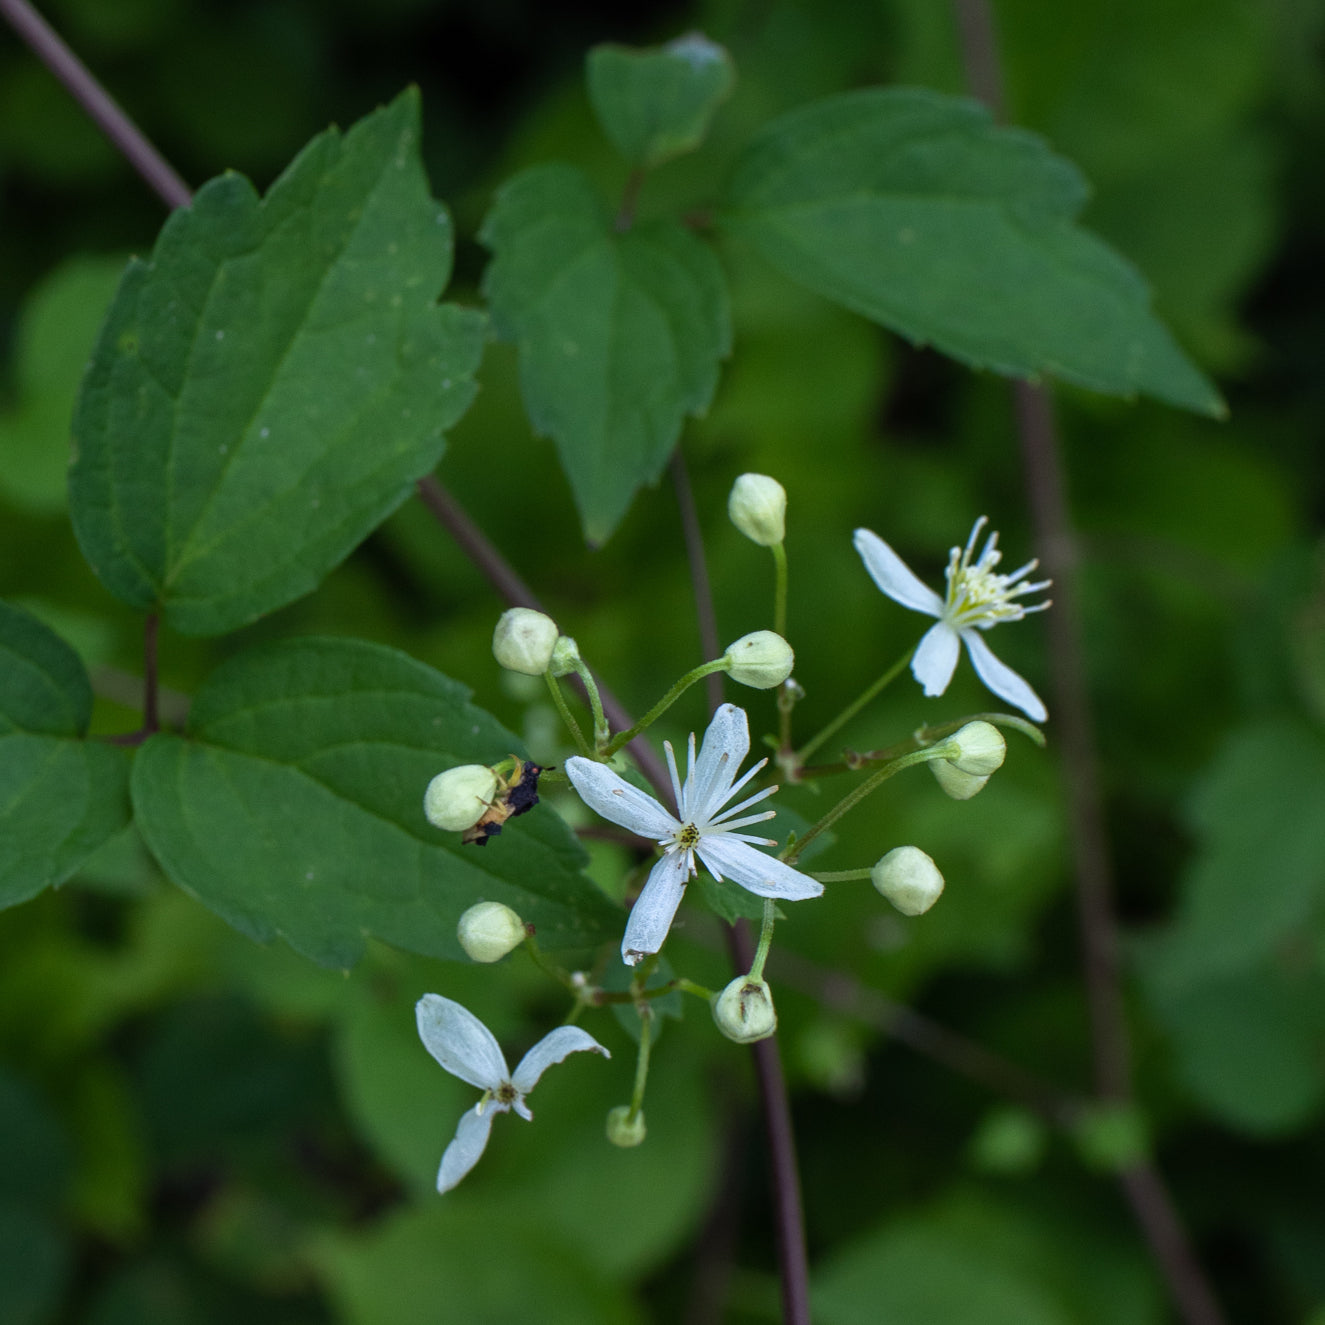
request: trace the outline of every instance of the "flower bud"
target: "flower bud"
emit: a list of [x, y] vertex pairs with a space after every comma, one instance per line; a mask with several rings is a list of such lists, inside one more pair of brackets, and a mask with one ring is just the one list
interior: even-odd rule
[[947, 759], [938, 758], [929, 761], [928, 766], [942, 788], [949, 797], [959, 800], [968, 800], [981, 791], [989, 779], [988, 775], [978, 776], [963, 772]]
[[630, 1106], [621, 1105], [613, 1108], [608, 1113], [606, 1123], [606, 1135], [610, 1143], [621, 1148], [632, 1148], [641, 1144], [646, 1136], [645, 1116], [641, 1110], [632, 1116]]
[[517, 947], [527, 937], [525, 925], [516, 912], [502, 903], [489, 901], [475, 904], [462, 913], [458, 926], [458, 939], [466, 954], [475, 962], [490, 963], [499, 960]]
[[728, 663], [727, 671], [736, 682], [759, 689], [770, 689], [778, 686], [788, 679], [794, 666], [794, 652], [784, 638], [771, 631], [761, 630], [745, 635], [728, 647], [724, 656]]
[[951, 752], [946, 762], [961, 773], [982, 778], [988, 777], [1003, 764], [1006, 752], [1006, 742], [998, 729], [988, 722], [978, 720], [966, 724], [944, 743]]
[[552, 651], [548, 668], [555, 677], [565, 676], [575, 671], [581, 658], [576, 641], [569, 636], [561, 635], [557, 639]]
[[771, 546], [781, 543], [785, 535], [786, 492], [780, 483], [766, 475], [747, 473], [738, 477], [731, 490], [728, 503], [728, 515], [739, 531], [757, 544]]
[[432, 779], [425, 792], [423, 811], [431, 824], [449, 831], [462, 831], [471, 827], [482, 817], [499, 789], [499, 780], [491, 768], [477, 764], [458, 766], [442, 772]]
[[502, 614], [495, 629], [493, 640], [493, 653], [499, 664], [509, 670], [535, 676], [541, 675], [548, 669], [559, 634], [556, 623], [545, 614], [528, 608], [512, 608]]
[[763, 979], [753, 980], [746, 974], [731, 981], [711, 1002], [711, 1011], [716, 1025], [724, 1036], [738, 1043], [750, 1043], [770, 1037], [776, 1029], [777, 1018], [768, 984]]
[[943, 877], [931, 858], [916, 846], [902, 846], [889, 851], [871, 868], [871, 877], [876, 890], [906, 916], [916, 916], [925, 913], [940, 896], [944, 887]]

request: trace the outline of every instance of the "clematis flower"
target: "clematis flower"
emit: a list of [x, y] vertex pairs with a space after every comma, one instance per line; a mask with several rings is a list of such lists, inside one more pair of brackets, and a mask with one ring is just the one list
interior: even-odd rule
[[1027, 582], [1027, 577], [1039, 563], [1034, 559], [1007, 575], [994, 570], [1003, 555], [997, 548], [997, 532], [990, 534], [978, 558], [972, 561], [975, 544], [988, 519], [982, 516], [976, 521], [964, 550], [953, 547], [946, 571], [947, 589], [944, 599], [918, 579], [888, 544], [870, 530], [856, 529], [853, 542], [873, 580], [885, 594], [902, 605], [939, 619], [920, 641], [912, 661], [912, 671], [927, 696], [941, 695], [949, 685], [963, 641], [979, 678], [995, 694], [1040, 723], [1047, 718], [1047, 709], [1027, 681], [996, 658], [979, 633], [1050, 606], [1048, 601], [1027, 607], [1015, 600], [1048, 587], [1051, 581]]
[[442, 1194], [457, 1185], [473, 1167], [486, 1147], [494, 1115], [513, 1110], [526, 1121], [533, 1118], [524, 1098], [537, 1083], [546, 1068], [579, 1050], [594, 1051], [610, 1058], [610, 1052], [585, 1031], [573, 1026], [559, 1026], [532, 1047], [511, 1074], [497, 1040], [481, 1021], [460, 1004], [431, 992], [420, 998], [416, 1006], [417, 1029], [426, 1048], [445, 1070], [485, 1092], [476, 1106], [461, 1117], [455, 1136], [443, 1154], [437, 1178], [437, 1191]]
[[714, 713], [697, 759], [693, 732], [689, 739], [687, 778], [682, 786], [671, 744], [663, 743], [680, 817], [600, 763], [577, 755], [566, 760], [565, 769], [579, 796], [601, 816], [657, 843], [664, 849], [630, 913], [622, 947], [623, 960], [630, 966], [661, 948], [698, 859], [715, 879], [728, 878], [753, 894], [781, 900], [799, 900], [822, 895], [823, 885], [755, 847], [777, 845], [773, 840], [732, 831], [776, 816], [773, 810], [732, 818], [777, 791], [776, 786], [760, 791], [728, 809], [723, 809], [768, 762], [764, 758], [738, 779], [736, 775], [750, 748], [746, 712], [728, 703]]

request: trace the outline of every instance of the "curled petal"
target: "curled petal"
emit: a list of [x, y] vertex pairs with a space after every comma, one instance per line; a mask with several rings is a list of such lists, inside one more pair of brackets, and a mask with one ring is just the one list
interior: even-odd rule
[[610, 1052], [584, 1030], [574, 1026], [560, 1026], [552, 1031], [530, 1049], [516, 1068], [511, 1082], [522, 1096], [533, 1089], [546, 1068], [565, 1059], [569, 1054], [579, 1051], [594, 1051], [610, 1058]]
[[416, 1018], [419, 1034], [426, 1048], [445, 1070], [481, 1090], [494, 1090], [507, 1079], [508, 1068], [497, 1040], [481, 1021], [460, 1004], [431, 992], [419, 999], [416, 1005]]
[[802, 900], [822, 895], [824, 889], [822, 883], [798, 871], [781, 861], [727, 835], [715, 835], [702, 839], [695, 852], [715, 876], [724, 876], [756, 895], [787, 900]]
[[678, 823], [656, 800], [626, 781], [602, 763], [578, 755], [566, 760], [565, 769], [574, 787], [586, 804], [601, 816], [647, 838], [658, 840], [671, 837], [678, 828]]
[[926, 696], [942, 695], [950, 682], [959, 656], [960, 646], [958, 633], [945, 622], [940, 621], [927, 632], [920, 642], [913, 657], [911, 667], [914, 676], [920, 683]]
[[961, 632], [976, 672], [990, 691], [1027, 714], [1033, 721], [1044, 722], [1048, 716], [1045, 706], [1033, 689], [1018, 673], [997, 659], [979, 633], [973, 629]]
[[748, 755], [750, 745], [747, 716], [744, 710], [728, 702], [717, 709], [706, 731], [700, 753], [692, 776], [687, 779], [681, 811], [683, 820], [710, 819], [725, 801], [740, 766]]
[[622, 944], [622, 959], [628, 965], [635, 965], [646, 955], [659, 951], [666, 937], [682, 898], [689, 873], [688, 853], [677, 851], [665, 854], [654, 866], [644, 887], [631, 910]]
[[455, 1136], [444, 1151], [437, 1178], [437, 1191], [444, 1194], [454, 1187], [468, 1174], [482, 1154], [488, 1141], [493, 1118], [500, 1110], [480, 1105], [464, 1114], [459, 1122]]
[[904, 606], [937, 618], [943, 609], [943, 599], [918, 578], [884, 540], [869, 530], [861, 528], [855, 531], [853, 542], [871, 577], [882, 592]]

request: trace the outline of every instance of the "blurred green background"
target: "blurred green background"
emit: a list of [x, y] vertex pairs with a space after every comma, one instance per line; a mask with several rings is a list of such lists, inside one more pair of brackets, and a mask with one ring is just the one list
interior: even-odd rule
[[[1086, 220], [1143, 269], [1164, 318], [1231, 403], [1227, 424], [1063, 390], [1057, 400], [1073, 511], [1082, 535], [1084, 618], [1142, 1105], [1150, 1138], [1231, 1321], [1325, 1323], [1325, 916], [1325, 583], [1320, 535], [1325, 414], [1325, 94], [1321, 0], [1002, 0], [995, 5], [1011, 120], [1043, 134], [1096, 185]], [[629, 1093], [630, 1041], [606, 1016], [591, 1027], [617, 1054], [610, 1071], [571, 1062], [539, 1090], [536, 1127], [500, 1121], [480, 1169], [445, 1200], [431, 1192], [438, 1156], [471, 1092], [440, 1072], [416, 1042], [411, 1003], [427, 988], [467, 1002], [509, 1046], [530, 1044], [562, 1010], [534, 970], [453, 968], [377, 948], [348, 976], [248, 942], [159, 877], [132, 834], [113, 842], [72, 883], [0, 915], [0, 1322], [124, 1323], [753, 1322], [777, 1319], [776, 1268], [750, 1067], [694, 1006], [662, 1036], [649, 1088], [647, 1145], [624, 1153], [602, 1142], [603, 1115]], [[1014, 738], [1006, 767], [974, 802], [949, 802], [927, 776], [902, 777], [843, 828], [819, 869], [860, 867], [901, 841], [929, 850], [949, 881], [933, 913], [906, 921], [863, 884], [841, 886], [778, 930], [798, 960], [771, 964], [795, 1105], [818, 1314], [825, 1325], [1156, 1325], [1173, 1317], [1142, 1240], [1090, 1133], [1072, 1136], [886, 1034], [886, 1004], [832, 997], [831, 972], [917, 1009], [1071, 1094], [1088, 1092], [1092, 1067], [1052, 722], [1047, 756]], [[555, 156], [578, 162], [614, 197], [624, 179], [587, 106], [582, 56], [597, 41], [655, 42], [698, 26], [732, 50], [739, 82], [705, 149], [650, 178], [642, 213], [704, 207], [740, 144], [775, 112], [845, 88], [886, 81], [964, 90], [953, 14], [937, 0], [715, 0], [707, 4], [538, 4], [525, 0], [49, 0], [44, 11], [192, 185], [231, 167], [266, 187], [310, 135], [420, 84], [431, 181], [458, 222], [456, 300], [474, 304], [485, 255], [473, 238], [497, 184], [518, 167]], [[735, 346], [713, 409], [683, 439], [711, 560], [722, 639], [767, 625], [771, 568], [724, 520], [727, 487], [745, 469], [775, 474], [790, 492], [791, 627], [808, 734], [912, 642], [916, 620], [877, 594], [848, 544], [854, 526], [875, 528], [931, 583], [976, 516], [989, 513], [1014, 565], [1033, 553], [1009, 391], [802, 293], [732, 245]], [[150, 248], [162, 208], [7, 28], [0, 31], [0, 592], [55, 626], [93, 668], [101, 733], [134, 728], [141, 620], [107, 595], [80, 557], [64, 511], [68, 421], [78, 375], [126, 254]], [[700, 657], [671, 488], [643, 492], [606, 548], [585, 550], [550, 443], [530, 437], [509, 347], [490, 346], [473, 406], [438, 471], [634, 712]], [[312, 596], [225, 640], [162, 639], [168, 719], [218, 660], [259, 639], [314, 632], [353, 634], [398, 646], [460, 679], [544, 759], [562, 754], [548, 706], [498, 675], [487, 646], [500, 603], [419, 504], [408, 504]], [[941, 702], [899, 685], [849, 732], [859, 749], [990, 704], [964, 664]], [[716, 986], [726, 979], [719, 931], [696, 910], [668, 948], [676, 966]], [[996, 641], [1053, 705], [1042, 618]], [[704, 721], [698, 691], [672, 714], [673, 737]], [[811, 817], [832, 802], [803, 791], [783, 802]], [[755, 696], [751, 724], [772, 730], [772, 700]], [[594, 869], [606, 881], [622, 862], [604, 847]]]

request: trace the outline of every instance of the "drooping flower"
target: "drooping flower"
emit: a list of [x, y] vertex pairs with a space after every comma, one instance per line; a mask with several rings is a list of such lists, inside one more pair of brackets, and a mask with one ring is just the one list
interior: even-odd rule
[[689, 740], [687, 776], [683, 786], [670, 742], [664, 745], [680, 818], [601, 763], [576, 755], [566, 761], [565, 770], [580, 796], [598, 814], [644, 837], [656, 840], [663, 850], [630, 913], [622, 947], [623, 960], [630, 966], [662, 947], [689, 879], [697, 873], [696, 859], [718, 880], [728, 878], [755, 895], [783, 900], [799, 900], [822, 895], [823, 885], [755, 847], [776, 845], [773, 840], [732, 831], [776, 816], [773, 810], [732, 818], [777, 791], [776, 786], [759, 792], [728, 809], [723, 809], [768, 762], [763, 759], [738, 779], [737, 771], [749, 752], [748, 722], [744, 710], [726, 703], [714, 713], [697, 759], [694, 733]]
[[610, 1052], [585, 1031], [575, 1026], [559, 1026], [528, 1050], [512, 1074], [497, 1041], [484, 1024], [460, 1004], [431, 992], [420, 998], [416, 1006], [417, 1029], [426, 1048], [446, 1071], [485, 1092], [476, 1106], [462, 1116], [455, 1135], [443, 1155], [437, 1178], [437, 1191], [442, 1194], [457, 1185], [473, 1167], [486, 1147], [494, 1115], [512, 1110], [525, 1120], [533, 1119], [524, 1097], [534, 1088], [545, 1069], [579, 1050], [594, 1051], [610, 1058]]
[[928, 697], [944, 694], [953, 674], [962, 641], [981, 680], [995, 694], [1040, 723], [1047, 718], [1047, 709], [1027, 681], [996, 658], [980, 634], [1003, 622], [1017, 620], [1051, 605], [1046, 601], [1029, 607], [1016, 600], [1049, 587], [1050, 581], [1029, 582], [1027, 578], [1039, 563], [1034, 559], [1007, 575], [994, 570], [1003, 556], [997, 547], [997, 533], [990, 533], [978, 558], [972, 561], [975, 544], [988, 519], [982, 516], [976, 522], [964, 549], [953, 547], [945, 574], [948, 587], [944, 598], [920, 581], [888, 544], [868, 529], [856, 529], [853, 542], [871, 576], [882, 592], [902, 605], [939, 619], [920, 641], [912, 661], [912, 671]]

